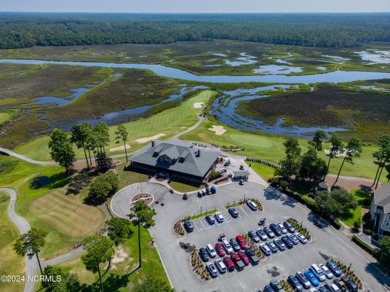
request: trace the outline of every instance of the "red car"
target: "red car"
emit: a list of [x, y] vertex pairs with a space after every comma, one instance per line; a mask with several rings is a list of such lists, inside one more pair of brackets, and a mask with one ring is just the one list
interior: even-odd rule
[[241, 249], [245, 249], [247, 246], [247, 244], [241, 235], [237, 235], [236, 238], [237, 241], [241, 248]]
[[233, 261], [238, 271], [242, 271], [244, 269], [245, 265], [241, 259], [241, 257], [235, 252], [233, 252], [230, 256], [232, 261]]
[[215, 248], [217, 252], [220, 257], [224, 257], [226, 254], [226, 253], [221, 243], [216, 243]]
[[247, 256], [243, 250], [239, 250], [241, 251], [238, 251], [238, 254], [242, 260], [245, 265], [248, 266], [250, 262]]
[[230, 270], [230, 272], [235, 270], [235, 266], [232, 260], [227, 256], [223, 258], [223, 261], [228, 270], [229, 272]]

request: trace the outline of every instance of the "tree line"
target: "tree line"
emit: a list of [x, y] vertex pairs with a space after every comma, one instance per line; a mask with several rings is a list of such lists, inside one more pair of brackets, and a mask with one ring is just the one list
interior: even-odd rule
[[[64, 130], [56, 128], [51, 132], [48, 146], [50, 150], [50, 154], [53, 160], [65, 168], [67, 172], [70, 170], [76, 160], [76, 155], [72, 145], [75, 145], [79, 149], [83, 150], [87, 168], [89, 170], [94, 160], [98, 170], [105, 171], [111, 167], [112, 159], [107, 155], [105, 147], [109, 145], [110, 141], [109, 127], [103, 122], [99, 122], [93, 127], [89, 122], [72, 125], [70, 137]], [[126, 143], [128, 139], [128, 134], [126, 129], [123, 125], [119, 125], [115, 134], [116, 143], [123, 142], [126, 157], [126, 161], [128, 161], [128, 157], [126, 147]]]
[[181, 41], [208, 41], [216, 39], [224, 39], [289, 45], [316, 47], [353, 47], [362, 43], [375, 41], [382, 42], [390, 41], [390, 19], [389, 14], [245, 14], [165, 14], [156, 15], [136, 14], [60, 14], [24, 13], [0, 13], [0, 49], [21, 48], [40, 46], [100, 45], [105, 44], [135, 43], [140, 44], [163, 44]]

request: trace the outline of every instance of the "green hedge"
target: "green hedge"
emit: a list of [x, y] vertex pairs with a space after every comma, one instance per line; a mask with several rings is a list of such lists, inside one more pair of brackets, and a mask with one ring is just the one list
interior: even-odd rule
[[352, 241], [356, 243], [359, 246], [370, 254], [374, 256], [375, 256], [377, 252], [375, 248], [372, 247], [368, 244], [359, 238], [358, 236], [354, 235], [352, 237]]

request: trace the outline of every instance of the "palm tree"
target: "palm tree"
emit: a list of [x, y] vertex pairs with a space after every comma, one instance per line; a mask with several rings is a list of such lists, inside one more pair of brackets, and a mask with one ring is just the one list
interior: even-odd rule
[[347, 162], [353, 164], [353, 159], [356, 157], [360, 157], [360, 155], [362, 151], [362, 147], [361, 142], [358, 138], [353, 138], [348, 141], [348, 142], [345, 148], [345, 155], [344, 157], [335, 181], [332, 187], [336, 185], [345, 162]]

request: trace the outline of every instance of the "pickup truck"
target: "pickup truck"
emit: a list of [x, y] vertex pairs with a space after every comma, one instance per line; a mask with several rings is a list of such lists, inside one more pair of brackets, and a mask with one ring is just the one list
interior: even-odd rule
[[256, 255], [254, 251], [250, 248], [247, 247], [245, 250], [246, 255], [247, 255], [250, 260], [252, 264], [252, 265], [256, 265], [258, 264], [260, 260], [259, 259]]

